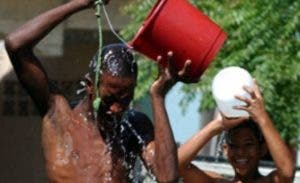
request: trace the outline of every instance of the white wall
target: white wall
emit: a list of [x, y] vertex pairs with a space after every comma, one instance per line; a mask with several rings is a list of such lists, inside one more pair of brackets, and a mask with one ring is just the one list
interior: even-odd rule
[[2, 79], [2, 78], [8, 73], [12, 70], [12, 66], [9, 61], [9, 58], [8, 57], [5, 49], [3, 40], [0, 40], [0, 83]]

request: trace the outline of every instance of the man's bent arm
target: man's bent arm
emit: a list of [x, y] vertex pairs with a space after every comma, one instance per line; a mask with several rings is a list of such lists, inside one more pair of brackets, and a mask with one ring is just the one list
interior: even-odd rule
[[[16, 73], [20, 81], [29, 93], [35, 102], [38, 107], [42, 116], [47, 112], [49, 105], [49, 100], [51, 91], [48, 79], [46, 74], [41, 64], [38, 59], [33, 52], [33, 47], [42, 39], [54, 28], [61, 22], [68, 17], [74, 13], [88, 7], [87, 4], [81, 3], [85, 1], [74, 0], [67, 3], [45, 12], [29, 21], [19, 28], [13, 32], [8, 35], [5, 40], [5, 45], [9, 56]], [[85, 2], [93, 2], [87, 0]]]

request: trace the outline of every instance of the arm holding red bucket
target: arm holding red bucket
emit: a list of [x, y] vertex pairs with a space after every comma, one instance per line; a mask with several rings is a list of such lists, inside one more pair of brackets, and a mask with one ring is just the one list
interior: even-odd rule
[[[154, 124], [154, 135], [155, 139], [151, 142], [147, 146], [142, 156], [144, 160], [148, 161], [148, 165], [152, 168], [158, 182], [177, 182], [178, 174], [178, 170], [177, 149], [174, 138], [172, 130], [170, 125], [168, 115], [165, 106], [165, 96], [174, 85], [179, 81], [186, 78], [188, 71], [191, 65], [191, 61], [186, 61], [185, 65], [181, 70], [177, 72], [174, 67], [174, 61], [172, 55], [174, 54], [171, 52], [168, 53], [168, 65], [165, 67], [161, 64], [162, 58], [160, 55], [157, 59], [158, 71], [158, 75], [156, 79], [151, 86], [150, 91], [153, 114]], [[151, 150], [153, 152], [154, 149], [154, 158], [151, 154]]]
[[224, 43], [227, 37], [226, 33], [214, 22], [186, 0], [159, 0], [154, 6], [143, 24], [133, 39], [129, 44], [137, 51], [156, 61], [157, 56], [162, 56], [162, 62], [165, 67], [167, 64], [167, 53], [171, 50], [173, 53], [175, 68], [178, 72], [184, 65], [186, 60], [191, 60], [191, 67], [188, 73], [188, 78], [195, 78], [199, 79], [212, 61]]

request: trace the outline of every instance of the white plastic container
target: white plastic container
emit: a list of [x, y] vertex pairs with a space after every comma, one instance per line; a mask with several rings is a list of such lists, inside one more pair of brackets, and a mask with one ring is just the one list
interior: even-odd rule
[[243, 86], [248, 86], [253, 87], [253, 80], [251, 76], [248, 71], [242, 68], [233, 66], [222, 69], [214, 78], [212, 84], [212, 90], [213, 96], [217, 104], [218, 108], [225, 116], [230, 118], [241, 117], [245, 117], [249, 116], [248, 112], [241, 110], [234, 109], [233, 106], [246, 105], [245, 103], [235, 98], [236, 94], [237, 95], [250, 98], [250, 96], [243, 88]]

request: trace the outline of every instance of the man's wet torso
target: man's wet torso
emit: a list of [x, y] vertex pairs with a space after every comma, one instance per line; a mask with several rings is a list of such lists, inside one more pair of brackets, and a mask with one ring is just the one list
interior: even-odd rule
[[143, 121], [131, 120], [136, 118], [135, 115], [142, 115], [141, 113], [131, 112], [130, 117], [119, 125], [109, 133], [111, 135], [105, 134], [105, 130], [102, 131], [92, 119], [92, 114], [80, 106], [72, 110], [66, 100], [60, 96], [54, 97], [52, 107], [43, 119], [43, 130], [42, 137], [47, 171], [50, 182], [77, 183], [103, 183], [107, 182], [114, 183], [119, 183], [128, 182], [132, 177], [132, 170], [137, 156], [141, 151], [144, 146], [152, 138], [151, 134], [145, 134], [145, 129], [142, 129], [143, 125]]

